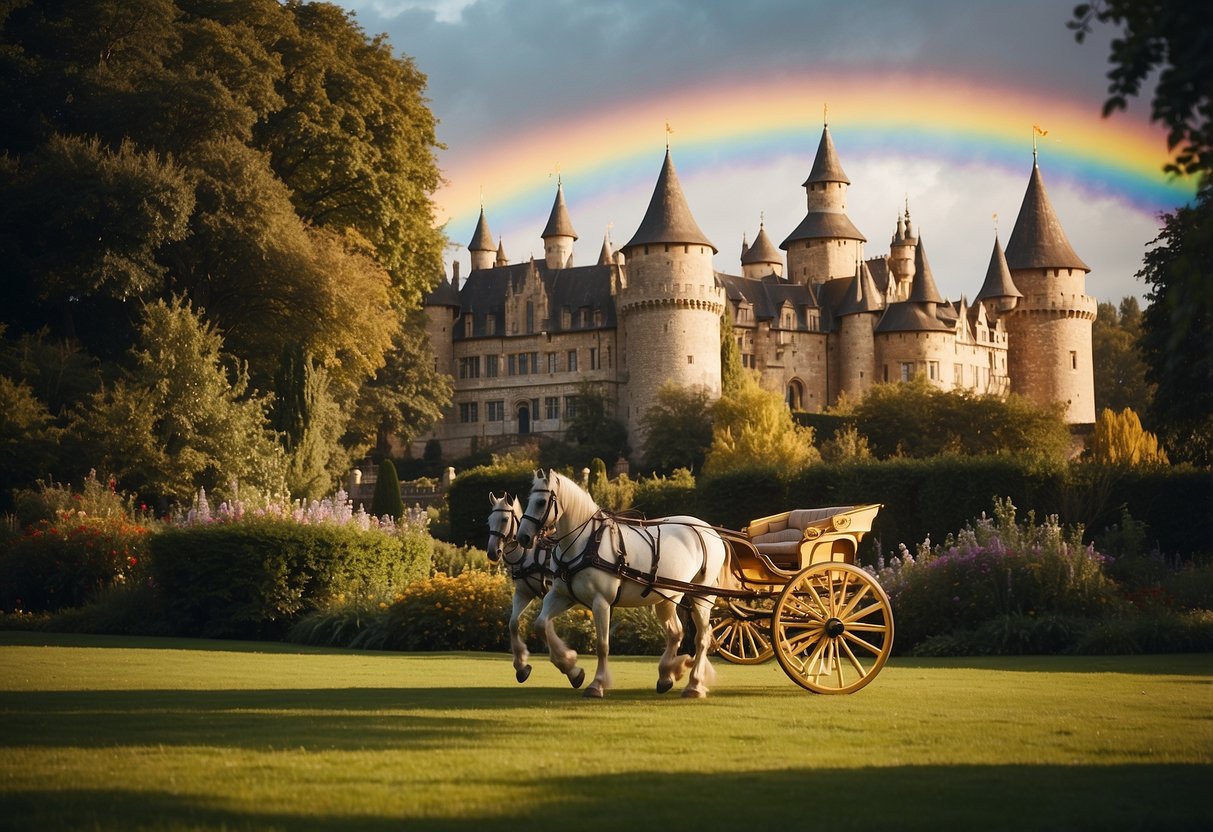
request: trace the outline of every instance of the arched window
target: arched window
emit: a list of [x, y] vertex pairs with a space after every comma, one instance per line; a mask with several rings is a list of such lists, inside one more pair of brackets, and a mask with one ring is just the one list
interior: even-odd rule
[[522, 435], [530, 434], [530, 410], [528, 404], [523, 403], [518, 406], [517, 412], [518, 426], [518, 433]]

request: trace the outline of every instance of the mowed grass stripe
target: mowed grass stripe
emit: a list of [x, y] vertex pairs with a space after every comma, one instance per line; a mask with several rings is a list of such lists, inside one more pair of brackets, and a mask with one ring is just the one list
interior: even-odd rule
[[774, 662], [748, 668], [719, 663], [711, 697], [696, 702], [654, 693], [656, 659], [621, 657], [611, 660], [615, 686], [604, 701], [586, 701], [539, 655], [530, 682], [518, 686], [506, 655], [369, 653], [319, 650], [284, 645], [0, 633], [0, 829], [52, 829], [498, 829], [743, 828], [785, 827], [937, 829], [943, 824], [996, 829], [1208, 829], [1213, 825], [1213, 658], [1207, 655], [1131, 657], [1048, 657], [927, 662], [893, 659], [870, 686], [853, 696], [813, 696], [790, 682]]

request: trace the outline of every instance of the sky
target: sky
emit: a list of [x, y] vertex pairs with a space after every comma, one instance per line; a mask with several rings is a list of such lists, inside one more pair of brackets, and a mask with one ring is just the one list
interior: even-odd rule
[[886, 255], [898, 214], [907, 208], [927, 247], [933, 275], [944, 296], [973, 298], [982, 284], [995, 237], [1008, 241], [1030, 176], [1035, 136], [1045, 188], [1075, 250], [1091, 267], [1086, 291], [1103, 302], [1146, 293], [1135, 274], [1159, 227], [1159, 215], [1191, 200], [1195, 185], [1161, 172], [1168, 158], [1164, 131], [1149, 122], [1148, 101], [1132, 101], [1128, 111], [1102, 118], [1111, 28], [1098, 28], [1080, 45], [1066, 27], [1075, 0], [749, 0], [344, 0], [368, 35], [385, 33], [397, 53], [409, 56], [428, 77], [427, 93], [444, 147], [437, 157], [446, 183], [434, 198], [448, 237], [447, 262], [469, 271], [468, 245], [482, 204], [490, 230], [512, 263], [543, 255], [542, 233], [560, 180], [578, 240], [574, 250], [576, 264], [596, 263], [605, 234], [618, 249], [637, 231], [660, 171], [667, 141], [691, 212], [717, 249], [716, 270], [739, 275], [742, 237], [752, 241], [762, 223], [777, 246], [806, 214], [805, 182], [826, 121], [849, 180], [847, 214], [867, 239], [865, 257]]

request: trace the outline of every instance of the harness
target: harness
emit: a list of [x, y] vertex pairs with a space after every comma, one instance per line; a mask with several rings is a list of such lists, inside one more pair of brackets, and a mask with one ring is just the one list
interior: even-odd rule
[[[517, 535], [519, 520], [511, 510], [504, 508], [495, 508], [490, 511], [490, 516], [494, 514], [505, 514], [509, 517], [505, 531], [489, 530], [490, 541], [495, 537], [502, 541], [501, 558], [508, 568], [511, 579], [524, 581], [536, 595], [543, 595], [550, 585], [553, 570], [550, 564], [553, 559], [554, 540], [546, 535], [541, 535], [537, 540], [534, 547], [534, 557], [528, 561], [527, 552], [517, 541]], [[521, 552], [516, 560], [511, 560], [511, 555]]]

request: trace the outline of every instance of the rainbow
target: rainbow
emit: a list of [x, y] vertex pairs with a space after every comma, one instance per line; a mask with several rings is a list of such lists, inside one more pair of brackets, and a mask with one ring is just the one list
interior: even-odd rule
[[435, 196], [439, 218], [455, 242], [469, 240], [482, 203], [493, 229], [543, 221], [551, 205], [557, 169], [580, 201], [635, 192], [637, 222], [656, 178], [669, 123], [676, 164], [683, 179], [720, 170], [758, 169], [777, 159], [799, 159], [807, 174], [818, 140], [826, 101], [830, 127], [843, 162], [873, 158], [927, 158], [1027, 174], [1034, 124], [1048, 131], [1039, 138], [1042, 163], [1050, 183], [1064, 182], [1092, 194], [1116, 196], [1134, 210], [1156, 214], [1189, 202], [1196, 183], [1170, 178], [1160, 170], [1167, 159], [1164, 132], [1124, 113], [1101, 119], [1098, 102], [1065, 98], [977, 80], [958, 80], [954, 77], [888, 74], [856, 77], [767, 77], [664, 92], [642, 101], [597, 108], [512, 133], [507, 125], [490, 141], [467, 145], [454, 141], [441, 159], [447, 184]]

